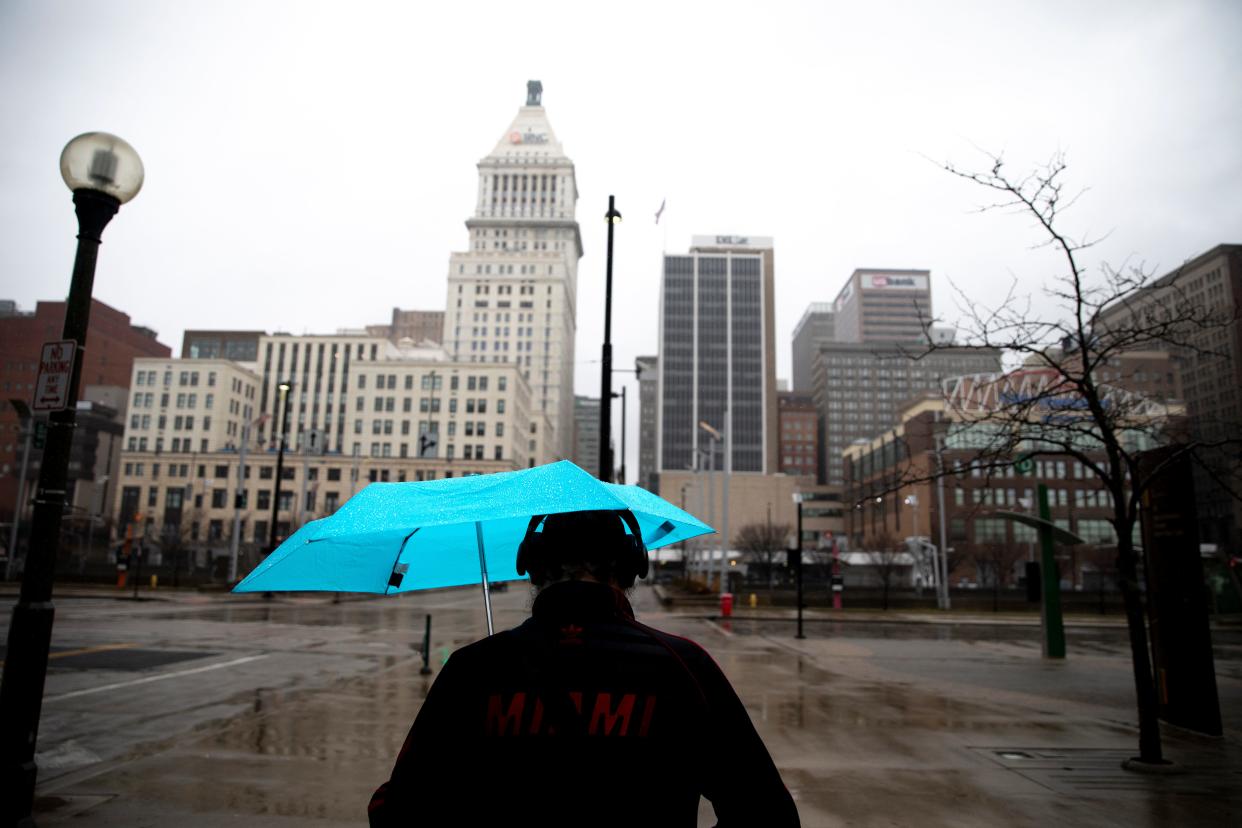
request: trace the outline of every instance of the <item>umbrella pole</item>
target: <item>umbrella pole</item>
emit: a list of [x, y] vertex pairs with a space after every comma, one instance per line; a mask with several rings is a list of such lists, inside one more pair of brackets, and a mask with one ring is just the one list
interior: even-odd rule
[[493, 634], [493, 627], [492, 610], [490, 600], [490, 591], [486, 566], [484, 542], [481, 522], [476, 522], [476, 536], [479, 555], [483, 594], [486, 612], [487, 628], [489, 637]]

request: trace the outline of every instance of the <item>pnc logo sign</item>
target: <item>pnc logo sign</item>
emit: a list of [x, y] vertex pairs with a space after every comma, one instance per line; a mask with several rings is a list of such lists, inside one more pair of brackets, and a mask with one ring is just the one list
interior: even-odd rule
[[549, 142], [546, 133], [522, 132], [515, 130], [508, 134], [508, 140], [513, 144], [543, 144]]

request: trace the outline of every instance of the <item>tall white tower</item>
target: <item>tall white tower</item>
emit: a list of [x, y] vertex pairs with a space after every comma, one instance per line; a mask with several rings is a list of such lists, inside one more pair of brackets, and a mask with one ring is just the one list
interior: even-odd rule
[[572, 455], [573, 394], [577, 264], [583, 253], [580, 231], [575, 218], [577, 195], [574, 167], [551, 128], [541, 101], [542, 86], [538, 80], [527, 82], [527, 100], [490, 154], [480, 161], [476, 213], [466, 221], [471, 249], [451, 254], [443, 343], [454, 358], [475, 362], [517, 362], [531, 385], [532, 435], [531, 463], [542, 463]]

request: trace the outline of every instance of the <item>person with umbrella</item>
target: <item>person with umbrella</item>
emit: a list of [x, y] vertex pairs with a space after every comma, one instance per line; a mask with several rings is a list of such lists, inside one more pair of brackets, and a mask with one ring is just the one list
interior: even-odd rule
[[797, 808], [734, 689], [710, 656], [694, 642], [636, 622], [625, 592], [648, 571], [648, 557], [639, 521], [630, 509], [588, 509], [531, 516], [516, 554], [516, 573], [529, 576], [537, 591], [529, 620], [453, 653], [431, 688], [396, 760], [391, 776], [373, 795], [368, 810], [371, 826], [471, 824], [497, 822], [497, 810], [527, 806], [530, 822], [543, 825], [696, 825], [700, 795], [711, 801], [720, 825], [797, 826]]

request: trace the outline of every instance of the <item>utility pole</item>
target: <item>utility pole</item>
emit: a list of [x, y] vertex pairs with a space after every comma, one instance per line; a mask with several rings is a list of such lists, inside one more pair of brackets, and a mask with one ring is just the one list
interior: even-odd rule
[[600, 408], [599, 467], [599, 479], [604, 482], [611, 482], [613, 477], [613, 462], [610, 444], [611, 420], [610, 414], [612, 394], [611, 389], [612, 359], [611, 332], [611, 305], [613, 264], [614, 232], [615, 225], [621, 221], [621, 214], [615, 209], [615, 196], [610, 195], [608, 212], [605, 217], [608, 225], [607, 233], [605, 303], [604, 341], [602, 346]]

